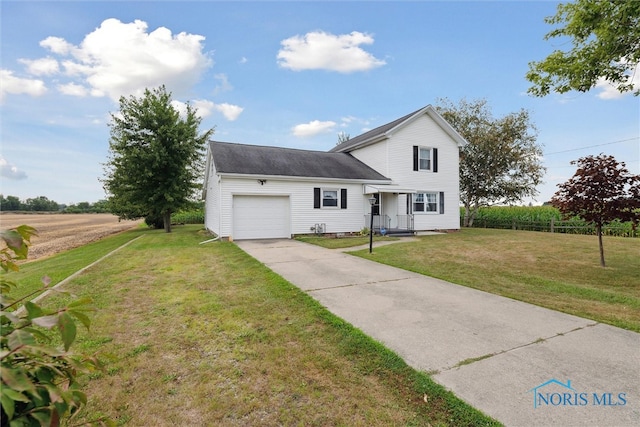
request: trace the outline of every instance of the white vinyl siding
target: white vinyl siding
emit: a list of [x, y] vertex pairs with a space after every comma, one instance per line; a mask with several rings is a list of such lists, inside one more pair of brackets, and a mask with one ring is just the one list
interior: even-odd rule
[[[365, 215], [369, 213], [371, 208], [363, 191], [363, 184], [381, 185], [385, 182], [356, 182], [347, 180], [260, 176], [240, 176], [218, 175], [211, 165], [207, 179], [205, 225], [221, 237], [234, 237], [232, 210], [234, 196], [287, 196], [289, 201], [289, 231], [291, 235], [311, 233], [314, 224], [325, 224], [326, 233], [357, 232], [363, 228]], [[414, 215], [414, 230], [459, 229], [459, 168], [458, 163], [459, 153], [458, 144], [428, 113], [416, 117], [380, 141], [350, 152], [353, 156], [391, 180], [397, 188], [411, 189], [421, 193], [431, 192], [437, 195], [437, 215], [429, 214]], [[409, 209], [413, 208], [413, 200], [409, 194], [388, 193], [384, 197], [384, 204], [388, 209], [385, 213], [403, 215]], [[431, 173], [414, 169], [414, 147], [431, 148]], [[337, 190], [338, 207], [321, 208], [322, 194], [315, 190]], [[438, 160], [437, 173], [434, 166], [436, 156]], [[345, 204], [342, 197], [343, 189]]]
[[[459, 211], [453, 207], [459, 206], [459, 151], [458, 146], [452, 138], [428, 115], [424, 114], [396, 131], [387, 140], [349, 152], [353, 156], [375, 168], [376, 166], [383, 167], [379, 171], [392, 180], [395, 185], [404, 188], [411, 188], [421, 192], [425, 190], [436, 193], [444, 193], [443, 203], [445, 207], [444, 214], [440, 215], [414, 215], [414, 226], [415, 230], [460, 229]], [[424, 171], [413, 171], [413, 150], [414, 146], [429, 148], [438, 148], [438, 172], [425, 173]], [[383, 158], [386, 162], [384, 166], [380, 165]]]
[[220, 218], [221, 214], [220, 197], [220, 181], [215, 169], [214, 163], [210, 156], [207, 161], [208, 171], [207, 182], [205, 183], [206, 187], [205, 204], [205, 228], [219, 236], [220, 234]]
[[[246, 177], [233, 177], [221, 176], [220, 204], [225, 208], [221, 209], [220, 218], [220, 236], [225, 237], [231, 237], [235, 239], [232, 212], [233, 198], [237, 196], [285, 196], [289, 198], [289, 233], [293, 235], [314, 233], [311, 229], [315, 224], [326, 224], [325, 233], [344, 233], [360, 231], [364, 226], [365, 205], [369, 207], [362, 189], [362, 183], [344, 182], [333, 182], [329, 185], [320, 181], [309, 178], [296, 180], [268, 177], [265, 184], [261, 185], [256, 178]], [[342, 189], [346, 190], [347, 208], [332, 208], [314, 209], [314, 191], [316, 187], [338, 189], [338, 204], [342, 205]]]

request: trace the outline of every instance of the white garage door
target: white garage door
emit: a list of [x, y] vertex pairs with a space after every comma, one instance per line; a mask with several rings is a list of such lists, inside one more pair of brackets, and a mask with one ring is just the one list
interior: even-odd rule
[[233, 239], [254, 239], [277, 238], [290, 238], [289, 196], [233, 196]]

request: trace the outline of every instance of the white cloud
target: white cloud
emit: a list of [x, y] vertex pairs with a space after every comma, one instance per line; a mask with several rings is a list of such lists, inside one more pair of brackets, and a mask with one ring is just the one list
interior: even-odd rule
[[[608, 81], [601, 77], [598, 80], [595, 86], [596, 89], [602, 89], [597, 95], [598, 98], [607, 100], [614, 99], [619, 99], [623, 97], [632, 93], [628, 91], [623, 93], [618, 90], [616, 85]], [[640, 62], [631, 71], [631, 79], [630, 83], [634, 86], [633, 87], [632, 91], [640, 89]], [[623, 60], [623, 64], [627, 62]]]
[[341, 120], [343, 125], [347, 125], [356, 120], [356, 117], [352, 116], [344, 116], [346, 117], [342, 117]]
[[114, 100], [127, 95], [141, 95], [145, 88], [153, 88], [163, 84], [175, 95], [184, 92], [199, 80], [203, 72], [212, 65], [212, 61], [203, 50], [204, 36], [182, 32], [174, 35], [168, 28], [160, 27], [151, 32], [147, 32], [147, 23], [138, 19], [128, 24], [112, 18], [104, 21], [77, 46], [57, 37], [48, 37], [39, 44], [55, 54], [67, 57], [62, 63], [66, 76], [76, 79], [72, 83], [88, 87], [87, 94], [94, 96], [107, 96]]
[[40, 46], [45, 48], [57, 54], [62, 55], [67, 55], [74, 50], [74, 46], [63, 39], [62, 38], [50, 36], [40, 42]]
[[62, 84], [57, 86], [58, 91], [66, 95], [74, 96], [83, 97], [87, 96], [88, 92], [86, 87], [73, 83], [69, 83], [67, 84]]
[[322, 121], [314, 120], [308, 123], [296, 125], [292, 129], [293, 135], [300, 137], [308, 137], [318, 135], [318, 134], [331, 132], [335, 128], [336, 123], [332, 121]]
[[223, 73], [219, 73], [214, 75], [214, 79], [215, 79], [219, 82], [214, 89], [214, 94], [219, 94], [217, 93], [233, 90], [233, 86], [229, 83], [227, 75]]
[[34, 79], [22, 78], [14, 76], [12, 71], [3, 69], [0, 69], [0, 102], [2, 102], [7, 94], [27, 94], [33, 96], [40, 96], [46, 93], [47, 89], [44, 82], [42, 80]]
[[[187, 111], [187, 104], [183, 102], [175, 100], [171, 100], [171, 104], [174, 109], [177, 110], [181, 117], [186, 117]], [[199, 108], [196, 112], [196, 116], [203, 118], [211, 114], [209, 109], [204, 108], [204, 109]], [[192, 107], [195, 106], [191, 103]]]
[[375, 41], [372, 36], [355, 31], [345, 35], [335, 35], [320, 31], [307, 33], [303, 36], [296, 35], [281, 42], [282, 48], [277, 54], [278, 63], [281, 67], [290, 69], [295, 71], [315, 69], [322, 69], [344, 73], [369, 70], [386, 64], [386, 62], [378, 59], [361, 48], [361, 44], [371, 44]]
[[[216, 111], [219, 112], [229, 121], [233, 121], [237, 119], [244, 109], [238, 106], [225, 103], [217, 104], [207, 100], [195, 100], [191, 102], [192, 107], [197, 109], [196, 115], [201, 118], [208, 117]], [[187, 104], [179, 101], [173, 100], [171, 104], [182, 116], [186, 115]]]
[[[346, 116], [341, 118], [341, 120], [340, 127], [345, 128], [358, 125], [367, 127], [366, 126], [370, 125], [370, 120], [366, 119], [359, 118], [354, 116]], [[364, 132], [362, 129], [359, 131]]]
[[20, 170], [15, 166], [6, 161], [5, 157], [0, 157], [0, 176], [12, 180], [22, 180], [28, 178], [25, 172]]
[[58, 61], [50, 57], [38, 59], [37, 60], [19, 59], [19, 61], [27, 66], [27, 72], [32, 75], [38, 76], [43, 75], [48, 75], [57, 74], [59, 71], [59, 66]]
[[215, 109], [221, 113], [222, 113], [225, 118], [229, 121], [233, 121], [237, 119], [244, 109], [238, 106], [226, 103], [225, 103], [215, 105]]
[[248, 59], [246, 57], [242, 57], [239, 61], [240, 64], [244, 64], [248, 62]]

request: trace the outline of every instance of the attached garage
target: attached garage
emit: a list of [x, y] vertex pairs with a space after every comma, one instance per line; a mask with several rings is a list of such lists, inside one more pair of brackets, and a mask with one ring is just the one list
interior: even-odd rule
[[288, 196], [233, 195], [233, 200], [232, 221], [233, 231], [232, 236], [234, 240], [249, 239], [291, 238], [290, 219], [290, 205]]

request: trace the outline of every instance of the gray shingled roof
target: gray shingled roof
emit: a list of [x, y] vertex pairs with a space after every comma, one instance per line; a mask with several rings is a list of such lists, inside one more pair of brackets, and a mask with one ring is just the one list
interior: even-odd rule
[[287, 176], [308, 177], [386, 181], [390, 180], [349, 154], [293, 149], [276, 147], [249, 145], [225, 142], [211, 141], [210, 148], [217, 173], [244, 174], [267, 176]]
[[425, 107], [422, 108], [386, 124], [373, 129], [346, 141], [332, 148], [329, 152], [347, 151], [352, 147], [359, 145], [368, 140], [373, 139], [384, 134], [406, 120], [425, 108]]
[[383, 139], [389, 136], [390, 132], [407, 122], [423, 113], [428, 115], [460, 146], [465, 145], [466, 141], [430, 104], [426, 106], [393, 121], [364, 133], [348, 140], [332, 148], [329, 152], [349, 152], [354, 149], [374, 141]]

